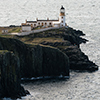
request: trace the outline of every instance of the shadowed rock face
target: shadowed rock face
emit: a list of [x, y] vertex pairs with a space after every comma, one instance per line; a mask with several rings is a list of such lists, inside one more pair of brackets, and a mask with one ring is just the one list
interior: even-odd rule
[[86, 71], [86, 70], [91, 72], [97, 70], [98, 70], [98, 66], [94, 63], [91, 61], [89, 61], [88, 56], [87, 56], [76, 46], [68, 46], [68, 47], [62, 50], [66, 55], [68, 55], [70, 62], [70, 67], [73, 71], [74, 70]]
[[[87, 41], [87, 40], [80, 37], [80, 36], [84, 35], [82, 31], [77, 30], [79, 31], [77, 31], [71, 28], [67, 28], [69, 29], [62, 29], [64, 30], [60, 32], [63, 32], [59, 34], [59, 31], [58, 34], [60, 37], [58, 38], [63, 38], [64, 40], [60, 42], [53, 42], [49, 41], [51, 42], [46, 41], [42, 41], [41, 44], [45, 45], [49, 45], [55, 47], [59, 49], [63, 52], [68, 56], [70, 65], [70, 69], [74, 70], [85, 71], [93, 71], [98, 70], [98, 66], [87, 58], [89, 57], [87, 56], [81, 51], [80, 47], [79, 47], [81, 43], [86, 43]], [[55, 34], [51, 34], [51, 36], [49, 34], [49, 37], [52, 37], [56, 35]], [[45, 33], [46, 35], [49, 33]]]
[[25, 74], [24, 76], [26, 77], [28, 76], [30, 77], [35, 76], [33, 77], [42, 76], [58, 76], [62, 74], [68, 76], [69, 76], [69, 62], [68, 62], [69, 60], [67, 56], [59, 50], [54, 48], [49, 47], [45, 47], [37, 45], [34, 47], [30, 47], [28, 52], [27, 53], [26, 58], [27, 56], [28, 62], [26, 64], [30, 63], [31, 64], [27, 66], [29, 67], [23, 67], [28, 69], [23, 69], [23, 70]]
[[98, 70], [98, 66], [94, 63], [90, 61], [89, 62], [88, 56], [85, 55], [80, 49], [77, 45], [71, 45], [73, 44], [66, 42], [68, 43], [64, 42], [59, 42], [61, 43], [57, 42], [56, 43], [48, 42], [44, 42], [46, 41], [42, 42], [41, 44], [53, 46], [58, 48], [68, 56], [70, 65], [70, 69], [74, 70], [87, 71], [93, 71]]
[[35, 46], [31, 45], [27, 45], [18, 40], [15, 39], [3, 38], [0, 37], [0, 50], [1, 48], [0, 57], [0, 98], [2, 97], [6, 97], [17, 98], [23, 96], [24, 96], [27, 94], [29, 94], [29, 92], [25, 90], [24, 89], [20, 84], [20, 81], [21, 77], [25, 77], [30, 78], [30, 77], [47, 76], [58, 76], [62, 74], [63, 75], [69, 76], [69, 60], [67, 56], [59, 50], [54, 48], [49, 47], [45, 47], [37, 45]]
[[31, 77], [46, 76], [57, 76], [62, 74], [68, 76], [69, 76], [69, 62], [68, 62], [69, 60], [67, 56], [68, 55], [66, 55], [59, 50], [55, 48], [48, 46], [50, 47], [45, 46], [33, 45], [29, 44], [25, 44], [18, 40], [14, 39], [10, 39], [0, 38], [0, 49], [6, 50], [13, 51], [13, 53], [19, 57], [20, 65], [21, 78], [22, 77], [29, 77], [27, 78]]
[[[90, 71], [94, 71], [98, 69], [98, 66], [93, 63], [94, 62], [89, 61], [88, 57], [80, 50], [79, 45], [81, 43], [85, 43], [87, 40], [81, 38], [80, 35], [84, 35], [81, 31], [77, 31], [72, 29], [73, 28], [70, 28], [66, 29], [58, 30], [58, 33], [55, 31], [49, 33], [45, 32], [42, 34], [35, 34], [33, 38], [33, 34], [27, 37], [27, 38], [32, 39], [36, 37], [42, 38], [45, 37], [45, 38], [50, 37], [63, 38], [63, 40], [59, 42], [54, 42], [42, 41], [39, 45], [25, 44], [19, 40], [7, 38], [1, 38], [0, 36], [0, 51], [1, 49], [0, 56], [0, 97], [6, 96], [15, 97], [19, 97], [23, 95], [26, 95], [27, 90], [26, 92], [20, 85], [20, 78], [22, 77], [26, 77], [28, 78], [32, 77], [45, 76], [58, 76], [62, 74], [63, 75], [69, 76], [69, 63], [70, 65], [70, 69], [77, 70], [81, 70], [81, 71], [85, 70]], [[49, 46], [43, 46], [45, 45], [51, 45]], [[52, 46], [54, 47], [49, 47]], [[20, 76], [21, 73], [21, 77]]]
[[6, 50], [0, 50], [0, 97], [6, 97], [4, 96], [8, 97], [15, 98], [19, 97], [24, 96], [26, 95], [26, 91], [24, 89], [20, 84], [20, 65], [18, 57], [16, 57], [13, 53]]
[[44, 75], [51, 76], [51, 75], [56, 76], [61, 75], [61, 74], [65, 76], [69, 76], [69, 61], [68, 57], [59, 50], [58, 49], [54, 49], [47, 47], [43, 47], [43, 66], [42, 64], [43, 68], [44, 72], [43, 70]]

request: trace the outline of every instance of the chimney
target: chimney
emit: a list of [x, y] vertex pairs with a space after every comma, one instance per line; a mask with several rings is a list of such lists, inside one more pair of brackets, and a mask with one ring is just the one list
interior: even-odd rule
[[38, 20], [38, 18], [35, 19]]
[[46, 19], [49, 20], [49, 18]]
[[27, 19], [25, 20], [26, 22], [27, 24]]

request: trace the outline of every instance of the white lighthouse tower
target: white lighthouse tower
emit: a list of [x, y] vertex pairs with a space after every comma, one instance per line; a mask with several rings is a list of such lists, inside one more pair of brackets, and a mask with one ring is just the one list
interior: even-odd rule
[[66, 26], [65, 19], [65, 8], [62, 6], [61, 6], [59, 19], [60, 23], [60, 27], [62, 27]]

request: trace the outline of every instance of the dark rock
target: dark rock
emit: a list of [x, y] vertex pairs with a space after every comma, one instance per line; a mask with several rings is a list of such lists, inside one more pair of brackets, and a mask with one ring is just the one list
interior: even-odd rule
[[89, 71], [93, 71], [98, 70], [98, 66], [93, 63], [94, 62], [89, 61], [88, 56], [87, 56], [76, 46], [68, 46], [67, 48], [62, 50], [66, 55], [68, 55], [70, 62], [70, 69], [74, 70], [87, 71], [85, 70]]
[[40, 44], [53, 46], [53, 47], [66, 46], [70, 46], [72, 44], [68, 41], [58, 42], [48, 42], [44, 41], [40, 43]]
[[25, 96], [26, 94], [24, 89], [20, 84], [21, 80], [20, 79], [20, 65], [19, 58], [13, 54], [13, 53], [6, 50], [0, 50], [0, 95], [1, 93], [0, 97], [6, 97], [17, 98], [19, 96], [23, 96], [23, 92], [24, 94]]
[[41, 46], [37, 45], [33, 47], [31, 44], [29, 47], [28, 45], [29, 50], [27, 52], [26, 56], [29, 60], [27, 61], [30, 62], [30, 65], [28, 65], [28, 70], [27, 68], [26, 70], [27, 66], [24, 66], [23, 73], [24, 73], [23, 77], [29, 77], [27, 76], [31, 77], [46, 76], [58, 76], [62, 74], [63, 72], [64, 74], [69, 76], [69, 62], [68, 62], [69, 60], [67, 56], [59, 50], [54, 48], [45, 46]]
[[42, 65], [43, 69], [43, 72], [44, 76], [57, 76], [61, 75], [61, 74], [65, 76], [69, 76], [69, 61], [67, 56], [59, 50], [57, 49], [52, 48], [48, 47], [43, 47], [43, 67]]
[[85, 35], [82, 31], [78, 30], [73, 30], [76, 34], [80, 36], [84, 36]]
[[82, 38], [75, 34], [74, 35], [72, 34], [68, 34], [64, 35], [64, 40], [70, 41], [72, 43], [70, 44], [77, 45], [79, 47], [80, 44], [82, 43], [86, 43], [88, 40]]
[[[58, 34], [59, 38], [63, 38], [64, 39], [61, 43], [61, 41], [59, 42], [55, 42], [51, 41], [53, 42], [44, 41], [40, 43], [44, 45], [49, 45], [55, 47], [59, 49], [63, 52], [69, 57], [70, 65], [70, 69], [75, 70], [79, 70], [83, 71], [81, 70], [93, 71], [98, 70], [98, 66], [96, 65], [88, 59], [88, 56], [87, 56], [81, 51], [79, 46], [80, 46], [81, 43], [85, 43], [89, 40], [83, 39], [85, 38], [79, 37], [85, 35], [82, 31], [79, 30], [75, 30], [69, 27], [69, 28], [62, 29], [60, 32], [60, 30], [54, 34], [52, 32], [51, 35], [52, 33], [51, 37], [52, 37]], [[45, 32], [46, 35], [49, 33]]]
[[[22, 42], [18, 40], [14, 39], [12, 39], [0, 38], [0, 49], [12, 51], [14, 52], [14, 54], [18, 56], [20, 61], [20, 67], [21, 77], [29, 77], [27, 78], [42, 76], [46, 76], [44, 75], [48, 76], [59, 75], [63, 73], [64, 73], [64, 74], [69, 76], [69, 62], [68, 64], [69, 59], [68, 59], [67, 55], [66, 55], [59, 50], [51, 47], [35, 45], [31, 45], [25, 44]], [[56, 42], [55, 46], [57, 44]]]
[[93, 71], [98, 70], [98, 66], [93, 63], [94, 62], [89, 61], [88, 56], [85, 55], [80, 49], [77, 45], [72, 45], [69, 41], [69, 44], [66, 40], [66, 44], [65, 42], [64, 46], [62, 42], [58, 43], [60, 42], [56, 43], [58, 42], [54, 43], [50, 42], [42, 42], [42, 44], [47, 45], [53, 46], [58, 48], [63, 52], [69, 57], [70, 69], [74, 70], [87, 71], [85, 70], [89, 71]]

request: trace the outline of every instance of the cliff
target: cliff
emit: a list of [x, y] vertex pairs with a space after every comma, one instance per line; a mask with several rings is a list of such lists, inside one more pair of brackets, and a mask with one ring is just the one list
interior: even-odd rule
[[62, 28], [53, 30], [43, 31], [45, 32], [35, 33], [27, 36], [19, 37], [17, 36], [16, 38], [26, 43], [37, 44], [48, 45], [59, 49], [68, 56], [69, 60], [70, 69], [72, 70], [87, 71], [92, 71], [90, 72], [97, 70], [98, 70], [98, 66], [88, 59], [88, 56], [87, 56], [81, 51], [80, 46], [81, 43], [85, 43], [89, 40], [87, 40], [79, 36], [83, 36], [85, 35], [82, 31], [73, 29], [74, 28], [67, 27], [69, 28]]
[[24, 96], [29, 92], [25, 90], [24, 89], [20, 84], [21, 84], [21, 77], [27, 78], [36, 77], [43, 76], [41, 77], [48, 76], [58, 76], [62, 75], [65, 76], [69, 76], [69, 58], [63, 53], [58, 49], [53, 47], [47, 46], [38, 45], [26, 44], [18, 40], [9, 38], [4, 38], [0, 37], [0, 97], [8, 97], [15, 98], [19, 97]]
[[61, 75], [65, 76], [69, 76], [69, 68], [70, 70], [89, 71], [94, 71], [98, 70], [98, 66], [96, 65], [91, 61], [89, 61], [88, 57], [81, 51], [80, 46], [81, 43], [85, 43], [88, 41], [87, 40], [80, 37], [82, 35], [84, 35], [82, 31], [76, 30], [73, 29], [69, 27], [70, 28], [62, 28], [53, 30], [43, 31], [45, 32], [31, 34], [27, 36], [18, 36], [2, 35], [2, 37], [0, 37], [0, 97], [5, 97], [3, 96], [15, 98], [25, 95], [30, 92], [24, 90], [24, 89], [20, 84], [20, 78], [24, 77], [25, 78], [37, 77], [42, 76], [42, 77], [47, 76], [57, 76]]
[[62, 74], [68, 76], [69, 76], [69, 59], [66, 55], [56, 48], [51, 47], [49, 46], [35, 45], [29, 44], [25, 44], [22, 42], [18, 40], [9, 38], [1, 38], [0, 36], [0, 49], [3, 50], [13, 51], [14, 54], [19, 57], [20, 65], [21, 78], [22, 77], [30, 77], [47, 76], [58, 76]]
[[5, 50], [0, 50], [0, 98], [2, 97], [6, 97], [4, 96], [8, 97], [15, 98], [23, 96], [25, 96], [28, 92], [25, 90], [24, 89], [20, 84], [21, 83], [20, 80], [21, 82], [20, 77], [20, 65], [18, 57], [15, 56], [12, 52]]

